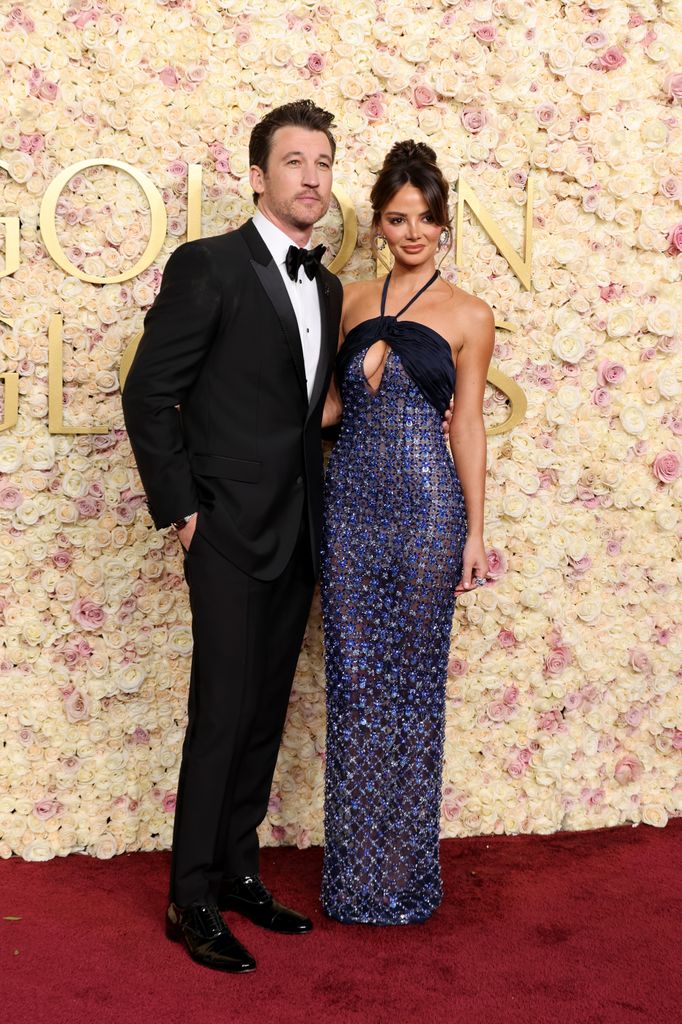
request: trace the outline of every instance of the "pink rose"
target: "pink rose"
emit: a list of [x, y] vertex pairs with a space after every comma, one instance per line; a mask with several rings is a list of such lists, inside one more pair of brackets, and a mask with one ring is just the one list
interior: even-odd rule
[[454, 677], [460, 677], [466, 674], [468, 670], [468, 663], [455, 657], [451, 657], [448, 662], [448, 674]]
[[488, 120], [486, 112], [479, 109], [470, 109], [462, 111], [460, 116], [462, 124], [467, 131], [473, 134], [478, 134], [486, 125]]
[[98, 518], [102, 513], [104, 507], [104, 503], [91, 497], [84, 497], [76, 501], [76, 506], [79, 513], [79, 517], [83, 519], [92, 518]]
[[614, 46], [609, 48], [600, 55], [599, 62], [601, 68], [606, 71], [614, 70], [620, 67], [626, 62], [626, 58], [620, 49]]
[[46, 80], [42, 82], [38, 93], [39, 98], [50, 101], [54, 101], [58, 94], [58, 87], [56, 83]]
[[182, 160], [173, 160], [168, 166], [169, 173], [174, 177], [183, 178], [187, 175], [187, 163]]
[[307, 63], [307, 67], [312, 74], [319, 74], [325, 69], [325, 59], [319, 52], [314, 52], [310, 54]]
[[369, 121], [373, 121], [381, 119], [384, 114], [384, 108], [382, 103], [382, 99], [380, 94], [370, 97], [363, 102], [361, 108]]
[[541, 713], [538, 717], [538, 730], [545, 731], [552, 733], [557, 732], [563, 724], [563, 718], [561, 714], [558, 710], [549, 710]]
[[585, 212], [592, 213], [596, 211], [599, 202], [599, 198], [596, 187], [584, 193], [582, 199], [582, 207]]
[[237, 46], [243, 45], [249, 42], [252, 37], [251, 29], [246, 24], [236, 29], [234, 37]]
[[675, 627], [665, 627], [655, 626], [656, 638], [656, 642], [666, 647], [675, 634], [676, 631]]
[[521, 169], [517, 169], [509, 173], [508, 180], [510, 187], [523, 188], [525, 187], [527, 180], [527, 172]]
[[506, 770], [512, 778], [520, 778], [525, 774], [528, 765], [518, 757], [510, 762], [506, 765]]
[[675, 452], [666, 450], [657, 454], [652, 467], [653, 472], [657, 479], [664, 483], [672, 483], [679, 477], [682, 470], [682, 462], [679, 455]]
[[682, 71], [669, 74], [666, 78], [663, 84], [664, 89], [669, 99], [673, 102], [682, 102]]
[[516, 638], [512, 630], [502, 629], [498, 634], [498, 641], [501, 647], [507, 649], [516, 645]]
[[0, 508], [11, 510], [18, 508], [22, 504], [24, 499], [19, 489], [12, 485], [7, 485], [0, 490]]
[[607, 37], [605, 33], [598, 29], [594, 29], [584, 37], [584, 42], [587, 47], [593, 49], [599, 49], [607, 44]]
[[629, 652], [630, 655], [629, 662], [634, 671], [644, 673], [649, 673], [651, 670], [651, 662], [646, 652], [638, 648], [632, 648]]
[[176, 794], [172, 792], [168, 792], [164, 797], [162, 801], [162, 808], [165, 813], [174, 813], [176, 808]]
[[612, 385], [616, 385], [622, 383], [626, 376], [626, 372], [625, 367], [620, 364], [604, 358], [599, 364], [597, 369], [598, 381], [601, 386]]
[[508, 709], [501, 700], [496, 700], [488, 703], [486, 710], [487, 717], [494, 722], [502, 722], [507, 720], [508, 716]]
[[167, 66], [159, 72], [159, 77], [163, 84], [168, 87], [173, 89], [177, 88], [179, 82], [179, 78], [174, 68]]
[[590, 394], [590, 400], [592, 404], [599, 408], [607, 408], [611, 402], [611, 396], [607, 390], [603, 387], [593, 388]]
[[60, 813], [62, 809], [62, 805], [55, 799], [45, 799], [35, 803], [33, 809], [35, 816], [44, 821], [49, 819], [55, 815]]
[[619, 555], [621, 551], [621, 543], [614, 539], [608, 541], [606, 547], [606, 551], [609, 556], [613, 557]]
[[64, 697], [64, 704], [66, 716], [69, 721], [73, 723], [87, 720], [90, 715], [90, 703], [88, 698], [84, 696], [77, 690], [74, 690]]
[[581, 706], [583, 702], [583, 695], [578, 692], [573, 692], [566, 695], [564, 699], [564, 707], [566, 711], [571, 711], [575, 710]]
[[436, 94], [430, 86], [421, 83], [420, 85], [416, 86], [413, 92], [415, 106], [419, 109], [432, 105], [436, 100]]
[[628, 754], [621, 758], [617, 763], [615, 767], [614, 774], [617, 782], [621, 785], [626, 785], [630, 783], [638, 781], [643, 772], [643, 764], [635, 754]]
[[82, 11], [74, 18], [68, 18], [76, 27], [82, 29], [86, 27], [89, 22], [98, 20], [100, 14], [101, 13], [91, 9]]
[[679, 222], [673, 226], [668, 235], [668, 241], [672, 249], [678, 252], [682, 252], [682, 222]]
[[507, 560], [505, 554], [499, 549], [492, 547], [486, 553], [488, 560], [488, 569], [487, 576], [492, 580], [500, 579], [507, 572]]
[[495, 40], [497, 35], [496, 26], [490, 23], [477, 23], [474, 27], [473, 32], [474, 36], [481, 42], [488, 44], [491, 43]]
[[557, 645], [547, 654], [544, 660], [544, 671], [547, 675], [551, 675], [555, 676], [561, 674], [572, 661], [572, 654], [568, 647], [561, 645]]
[[550, 124], [556, 118], [556, 107], [550, 103], [543, 103], [536, 107], [534, 111], [535, 117], [539, 125], [544, 126]]
[[625, 720], [628, 725], [633, 728], [637, 728], [641, 723], [645, 714], [642, 709], [637, 707], [631, 707], [625, 714]]
[[570, 558], [569, 560], [574, 572], [580, 575], [588, 571], [592, 565], [592, 560], [587, 554], [579, 559]]
[[20, 150], [31, 155], [36, 152], [41, 151], [44, 147], [44, 141], [43, 136], [38, 133], [34, 133], [29, 135], [22, 134], [20, 137]]
[[667, 198], [674, 200], [679, 200], [682, 196], [682, 182], [673, 176], [668, 176], [659, 180], [659, 191]]
[[639, 13], [635, 12], [631, 12], [629, 16], [628, 27], [638, 27], [644, 24], [644, 20], [643, 16]]
[[101, 629], [106, 620], [106, 614], [99, 604], [88, 598], [81, 598], [76, 601], [71, 610], [71, 616], [74, 621], [83, 628], [89, 630], [96, 630]]
[[197, 84], [205, 80], [207, 73], [206, 67], [200, 64], [192, 64], [187, 67], [185, 74], [187, 79], [191, 83]]

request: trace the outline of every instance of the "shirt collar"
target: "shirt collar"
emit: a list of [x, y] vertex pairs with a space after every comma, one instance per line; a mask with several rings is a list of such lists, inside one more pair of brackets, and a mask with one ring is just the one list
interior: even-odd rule
[[[290, 245], [298, 246], [298, 243], [293, 240], [263, 214], [257, 210], [252, 219], [254, 225], [258, 231], [275, 261], [279, 265], [285, 264], [286, 256]], [[311, 248], [310, 240], [305, 248]]]

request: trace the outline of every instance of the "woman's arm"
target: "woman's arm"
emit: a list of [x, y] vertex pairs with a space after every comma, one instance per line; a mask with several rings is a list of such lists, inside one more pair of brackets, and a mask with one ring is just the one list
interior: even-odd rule
[[[336, 378], [335, 372], [333, 372], [323, 408], [322, 429], [336, 425], [340, 422], [343, 409], [343, 405]], [[345, 339], [345, 326], [349, 305], [358, 292], [361, 282], [352, 282], [344, 286], [343, 293], [343, 301], [337, 349], [337, 355]]]
[[486, 459], [486, 439], [482, 408], [487, 373], [494, 346], [494, 318], [490, 307], [481, 300], [475, 299], [464, 319], [464, 341], [457, 355], [455, 400], [449, 435], [452, 453], [464, 497], [468, 524], [467, 539], [464, 550], [462, 577], [456, 588], [457, 594], [472, 588], [472, 577], [485, 577], [488, 569], [483, 536]]
[[333, 426], [340, 422], [343, 408], [341, 397], [337, 386], [335, 373], [333, 373], [325, 400], [322, 417], [322, 429]]

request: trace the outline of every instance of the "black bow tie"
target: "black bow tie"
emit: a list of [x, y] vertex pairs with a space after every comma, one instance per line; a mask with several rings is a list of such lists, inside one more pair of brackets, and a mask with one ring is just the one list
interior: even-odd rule
[[287, 272], [290, 278], [295, 281], [297, 281], [299, 269], [303, 267], [308, 278], [312, 280], [319, 271], [320, 263], [322, 257], [326, 250], [325, 245], [319, 245], [315, 248], [311, 250], [291, 245], [287, 252], [285, 261]]

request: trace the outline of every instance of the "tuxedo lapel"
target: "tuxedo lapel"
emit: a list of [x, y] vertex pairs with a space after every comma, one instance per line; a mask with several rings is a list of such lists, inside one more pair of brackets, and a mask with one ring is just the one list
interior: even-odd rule
[[276, 312], [293, 359], [301, 386], [307, 399], [307, 391], [302, 344], [295, 313], [280, 272], [270, 252], [253, 223], [249, 221], [239, 229], [251, 252], [251, 264]]
[[325, 276], [325, 271], [321, 267], [316, 277], [320, 311], [320, 354], [308, 410], [308, 418], [317, 404], [327, 377], [328, 369], [336, 347], [336, 340], [330, 337], [329, 331], [330, 315], [329, 303], [330, 299], [330, 291]]

